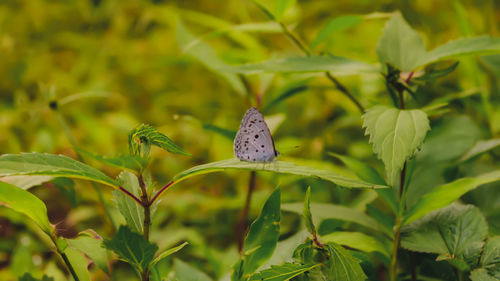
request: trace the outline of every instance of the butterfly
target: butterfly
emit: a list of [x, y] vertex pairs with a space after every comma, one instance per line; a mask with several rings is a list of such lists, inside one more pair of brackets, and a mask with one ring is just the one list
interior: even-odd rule
[[234, 141], [234, 153], [237, 158], [244, 161], [257, 162], [272, 162], [280, 153], [275, 149], [274, 142], [269, 129], [261, 113], [256, 108], [252, 107], [247, 111], [242, 120]]

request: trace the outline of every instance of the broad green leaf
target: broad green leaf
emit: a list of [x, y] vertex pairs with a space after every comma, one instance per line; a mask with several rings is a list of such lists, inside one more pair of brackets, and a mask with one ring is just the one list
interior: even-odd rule
[[276, 188], [266, 201], [261, 213], [251, 225], [248, 233], [245, 239], [243, 248], [241, 254], [241, 259], [233, 267], [233, 271], [231, 276], [231, 280], [245, 280], [269, 259], [272, 255], [276, 246], [279, 237], [280, 227], [280, 189]]
[[38, 226], [46, 233], [50, 236], [52, 236], [53, 229], [48, 219], [47, 214], [47, 209], [44, 203], [34, 195], [27, 191], [7, 183], [0, 181], [0, 204], [10, 208], [17, 212], [22, 213], [30, 218], [37, 223]]
[[278, 266], [272, 264], [271, 268], [263, 270], [256, 274], [251, 277], [249, 281], [286, 281], [291, 279], [313, 269], [317, 267], [321, 266], [321, 264], [305, 264], [307, 265], [300, 264], [290, 263], [286, 263]]
[[488, 232], [488, 227], [485, 219], [478, 208], [472, 205], [467, 205], [453, 204], [449, 206], [436, 211], [429, 214], [424, 217], [405, 226], [401, 230], [401, 247], [414, 251], [439, 254], [438, 259], [455, 259], [466, 262], [470, 266], [476, 266], [483, 244]]
[[500, 280], [500, 236], [495, 236], [489, 238], [484, 247], [481, 256], [479, 266], [487, 270], [490, 275]]
[[108, 274], [108, 257], [106, 249], [103, 246], [103, 242], [101, 238], [94, 235], [88, 235], [91, 233], [81, 233], [77, 238], [73, 239], [68, 239], [66, 240], [70, 247], [72, 247], [84, 253], [101, 269]]
[[453, 58], [465, 55], [475, 55], [498, 54], [500, 53], [500, 37], [491, 37], [486, 35], [484, 36], [462, 38], [452, 41], [450, 41], [422, 55], [415, 65], [410, 70], [412, 70], [419, 66], [421, 66], [440, 60]]
[[132, 172], [136, 172], [141, 171], [147, 166], [147, 162], [144, 158], [134, 155], [125, 155], [114, 157], [107, 157], [95, 154], [81, 149], [77, 149], [77, 152], [84, 155], [96, 160], [107, 165], [113, 166], [122, 169], [128, 170]]
[[150, 265], [158, 248], [158, 246], [146, 240], [144, 236], [131, 231], [131, 230], [124, 226], [120, 226], [118, 232], [114, 235], [112, 239], [103, 241], [106, 248], [112, 250], [119, 255], [121, 259], [127, 262], [137, 268], [139, 272], [143, 272], [144, 269]]
[[370, 141], [373, 145], [373, 150], [384, 163], [389, 184], [396, 186], [398, 182], [398, 176], [406, 160], [413, 155], [416, 149], [422, 144], [427, 132], [430, 128], [429, 121], [425, 112], [418, 110], [401, 110], [384, 106], [376, 106], [367, 110], [363, 116], [364, 122], [363, 127], [366, 127], [366, 134], [370, 135]]
[[310, 44], [310, 48], [313, 49], [318, 45], [323, 42], [327, 40], [330, 36], [336, 32], [347, 29], [360, 23], [363, 19], [363, 17], [358, 15], [343, 15], [345, 16], [340, 16], [333, 19], [325, 26], [321, 29], [315, 38]]
[[308, 188], [305, 197], [304, 201], [304, 205], [302, 214], [304, 218], [307, 230], [312, 234], [315, 236], [317, 232], [312, 218], [310, 206], [310, 192], [311, 188], [309, 186]]
[[462, 162], [466, 161], [483, 153], [490, 150], [500, 146], [500, 139], [493, 139], [489, 140], [484, 140], [478, 141], [465, 155], [464, 154], [460, 160]]
[[483, 268], [478, 268], [472, 271], [471, 272], [470, 277], [471, 281], [498, 281], [499, 279], [489, 275], [487, 270]]
[[[143, 233], [144, 209], [137, 202], [122, 192], [123, 191], [115, 190], [113, 192], [114, 199], [120, 212], [125, 219], [130, 229], [138, 233]], [[132, 173], [127, 171], [122, 171], [119, 175], [117, 179], [118, 184], [138, 198], [140, 197], [140, 189], [139, 182], [136, 176]]]
[[78, 250], [74, 249], [71, 247], [67, 247], [64, 251], [71, 265], [80, 281], [91, 281], [90, 276], [88, 269], [89, 260]]
[[399, 12], [397, 12], [388, 20], [381, 36], [377, 44], [377, 53], [380, 61], [383, 66], [389, 64], [401, 71], [412, 71], [425, 54], [425, 48], [421, 37], [415, 30], [410, 27]]
[[215, 51], [207, 44], [203, 42], [200, 42], [195, 45], [187, 47], [192, 42], [196, 40], [196, 38], [185, 26], [182, 21], [178, 20], [177, 25], [176, 38], [180, 49], [185, 50], [188, 55], [193, 57], [210, 70], [223, 77], [232, 87], [238, 94], [243, 95], [246, 91], [242, 82], [237, 75], [220, 71], [219, 69], [227, 66], [227, 64], [219, 58]]
[[326, 243], [333, 242], [350, 248], [355, 249], [366, 252], [378, 252], [389, 258], [390, 258], [390, 254], [388, 250], [378, 241], [373, 237], [360, 232], [333, 232], [326, 235], [321, 236], [321, 241]]
[[[330, 204], [322, 203], [312, 203], [311, 206], [311, 211], [313, 219], [314, 224], [317, 225], [322, 221], [326, 219], [336, 219], [344, 221], [351, 222], [367, 227], [373, 230], [380, 231], [384, 230], [379, 226], [378, 222], [373, 219], [362, 212], [355, 209], [339, 205]], [[303, 204], [301, 203], [287, 203], [282, 205], [282, 210], [292, 212], [299, 214], [302, 214]]]
[[404, 216], [403, 224], [408, 224], [424, 216], [430, 212], [448, 205], [456, 200], [467, 192], [487, 183], [494, 182], [500, 180], [500, 171], [495, 171], [489, 173], [483, 174], [473, 178], [468, 177], [466, 178], [461, 178], [450, 183], [438, 186], [433, 189], [421, 197], [420, 199]]
[[0, 176], [27, 175], [43, 175], [57, 177], [63, 177], [84, 179], [97, 182], [116, 188], [117, 184], [115, 181], [98, 170], [64, 155], [58, 155], [42, 153], [23, 153], [21, 154], [5, 154], [0, 156]]
[[178, 146], [164, 134], [160, 133], [157, 129], [150, 125], [146, 124], [142, 124], [132, 130], [129, 134], [129, 143], [132, 155], [139, 155], [145, 157], [149, 156], [149, 146], [154, 145], [159, 147], [169, 152], [187, 156], [191, 155]]
[[236, 66], [227, 67], [222, 70], [230, 72], [248, 74], [264, 72], [282, 72], [286, 73], [299, 72], [321, 72], [330, 71], [337, 76], [344, 75], [358, 74], [362, 72], [376, 72], [376, 68], [368, 64], [346, 58], [334, 56], [316, 56], [307, 56], [289, 57], [278, 59], [274, 59], [257, 63], [247, 64]]
[[152, 263], [152, 266], [159, 262], [163, 259], [179, 251], [183, 248], [188, 244], [188, 242], [184, 242], [178, 246], [171, 248], [163, 252], [154, 259]]
[[269, 163], [261, 163], [242, 161], [236, 158], [200, 165], [193, 167], [174, 176], [173, 181], [177, 183], [188, 178], [198, 175], [216, 172], [233, 169], [238, 170], [268, 171], [310, 177], [315, 177], [323, 179], [344, 187], [355, 188], [386, 188], [386, 186], [373, 184], [354, 179], [339, 175], [330, 171], [317, 169], [305, 166], [299, 166], [289, 162], [280, 161], [276, 161]]
[[330, 258], [327, 262], [328, 269], [326, 271], [330, 281], [354, 281], [365, 280], [366, 276], [363, 271], [360, 265], [358, 260], [353, 257], [348, 251], [341, 246], [337, 244], [333, 243], [326, 243]]
[[0, 178], [0, 181], [6, 182], [17, 187], [21, 188], [26, 190], [32, 187], [40, 185], [43, 183], [51, 181], [54, 177], [50, 176], [41, 176], [20, 175], [18, 176], [9, 176]]
[[175, 259], [173, 269], [174, 275], [176, 279], [174, 280], [185, 281], [211, 281], [212, 279], [204, 273], [198, 269], [194, 267], [189, 264], [182, 261], [178, 259]]
[[30, 274], [32, 273], [26, 273], [17, 280], [19, 281], [54, 281], [54, 279], [45, 275], [40, 279], [39, 278], [35, 278]]

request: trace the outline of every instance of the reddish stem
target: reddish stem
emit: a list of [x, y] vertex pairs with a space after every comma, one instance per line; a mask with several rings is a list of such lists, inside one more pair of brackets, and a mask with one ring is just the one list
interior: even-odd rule
[[124, 188], [120, 186], [119, 187], [120, 191], [124, 192], [126, 195], [133, 199], [142, 206], [143, 206], [142, 201], [139, 199], [134, 195]]
[[159, 196], [164, 192], [171, 186], [175, 183], [175, 181], [171, 181], [161, 188], [152, 198], [149, 202], [149, 205], [152, 205]]

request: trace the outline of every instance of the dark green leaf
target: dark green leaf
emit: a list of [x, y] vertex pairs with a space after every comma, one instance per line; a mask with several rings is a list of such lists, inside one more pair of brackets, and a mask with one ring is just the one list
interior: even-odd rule
[[356, 15], [345, 15], [334, 18], [328, 24], [321, 29], [315, 38], [310, 44], [310, 48], [313, 49], [318, 45], [323, 42], [327, 40], [330, 36], [336, 32], [347, 29], [360, 23], [364, 19], [360, 16]]
[[152, 266], [159, 262], [163, 259], [179, 251], [187, 245], [188, 245], [188, 242], [184, 242], [178, 246], [171, 248], [163, 252], [154, 259], [152, 263]]
[[98, 161], [102, 163], [122, 169], [125, 169], [134, 172], [142, 171], [147, 165], [147, 161], [143, 158], [135, 155], [125, 155], [114, 157], [106, 157], [89, 152], [81, 149], [77, 149], [78, 153], [89, 157]]
[[356, 281], [365, 280], [366, 276], [363, 271], [360, 265], [358, 260], [353, 257], [341, 246], [337, 244], [333, 243], [327, 243], [327, 248], [329, 253], [330, 259], [326, 262], [328, 267], [326, 271], [330, 281]]
[[447, 75], [455, 70], [456, 68], [459, 64], [459, 62], [456, 62], [450, 66], [443, 69], [436, 70], [432, 70], [419, 77], [413, 78], [412, 81], [430, 82]]
[[310, 208], [310, 192], [311, 188], [309, 186], [308, 188], [305, 196], [304, 203], [303, 211], [303, 215], [305, 222], [306, 226], [308, 230], [311, 234], [316, 235], [316, 229], [314, 224], [313, 221]]
[[20, 280], [18, 281], [53, 281], [55, 280], [51, 277], [47, 277], [49, 276], [43, 275], [43, 277], [41, 279], [35, 278], [30, 274], [32, 273], [26, 273], [18, 279]]
[[[130, 229], [138, 233], [143, 233], [144, 209], [137, 202], [119, 190], [114, 190], [113, 193], [114, 199], [120, 212], [125, 219]], [[139, 182], [136, 176], [132, 172], [123, 171], [118, 175], [117, 181], [122, 187], [134, 195], [138, 198], [140, 197], [140, 189]]]
[[280, 189], [276, 188], [266, 201], [261, 213], [255, 221], [251, 225], [248, 234], [245, 239], [243, 248], [241, 254], [241, 259], [233, 267], [233, 272], [231, 276], [231, 280], [245, 280], [269, 259], [272, 255], [276, 246], [279, 237], [280, 223]]
[[144, 269], [150, 265], [158, 248], [158, 246], [148, 241], [141, 235], [131, 231], [131, 230], [124, 226], [120, 226], [118, 232], [114, 235], [112, 239], [104, 241], [105, 248], [112, 250], [120, 256], [120, 258], [137, 268], [139, 272], [143, 272]]
[[178, 146], [164, 134], [160, 133], [157, 129], [150, 125], [146, 124], [142, 124], [134, 129], [129, 133], [129, 142], [131, 149], [132, 155], [139, 155], [145, 157], [149, 156], [149, 146], [154, 145], [159, 147], [169, 152], [187, 156], [191, 155]]
[[484, 247], [481, 255], [480, 262], [479, 266], [486, 269], [490, 275], [500, 280], [500, 236], [495, 236], [489, 238]]
[[272, 264], [271, 268], [263, 270], [258, 273], [254, 275], [249, 279], [252, 281], [286, 281], [291, 279], [313, 269], [317, 267], [321, 266], [321, 264], [313, 264], [315, 265], [307, 264], [306, 265], [300, 264], [291, 263], [287, 263], [277, 266]]
[[202, 125], [203, 129], [210, 131], [212, 131], [233, 141], [236, 135], [236, 131], [235, 131], [217, 126], [212, 124], [207, 123], [203, 123]]

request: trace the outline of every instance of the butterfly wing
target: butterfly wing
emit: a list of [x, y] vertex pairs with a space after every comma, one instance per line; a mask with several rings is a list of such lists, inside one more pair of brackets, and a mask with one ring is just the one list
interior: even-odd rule
[[243, 161], [260, 162], [272, 162], [277, 155], [272, 137], [268, 127], [263, 118], [262, 114], [252, 107], [247, 112], [243, 118], [238, 132], [235, 138], [234, 145], [234, 153], [236, 157]]

